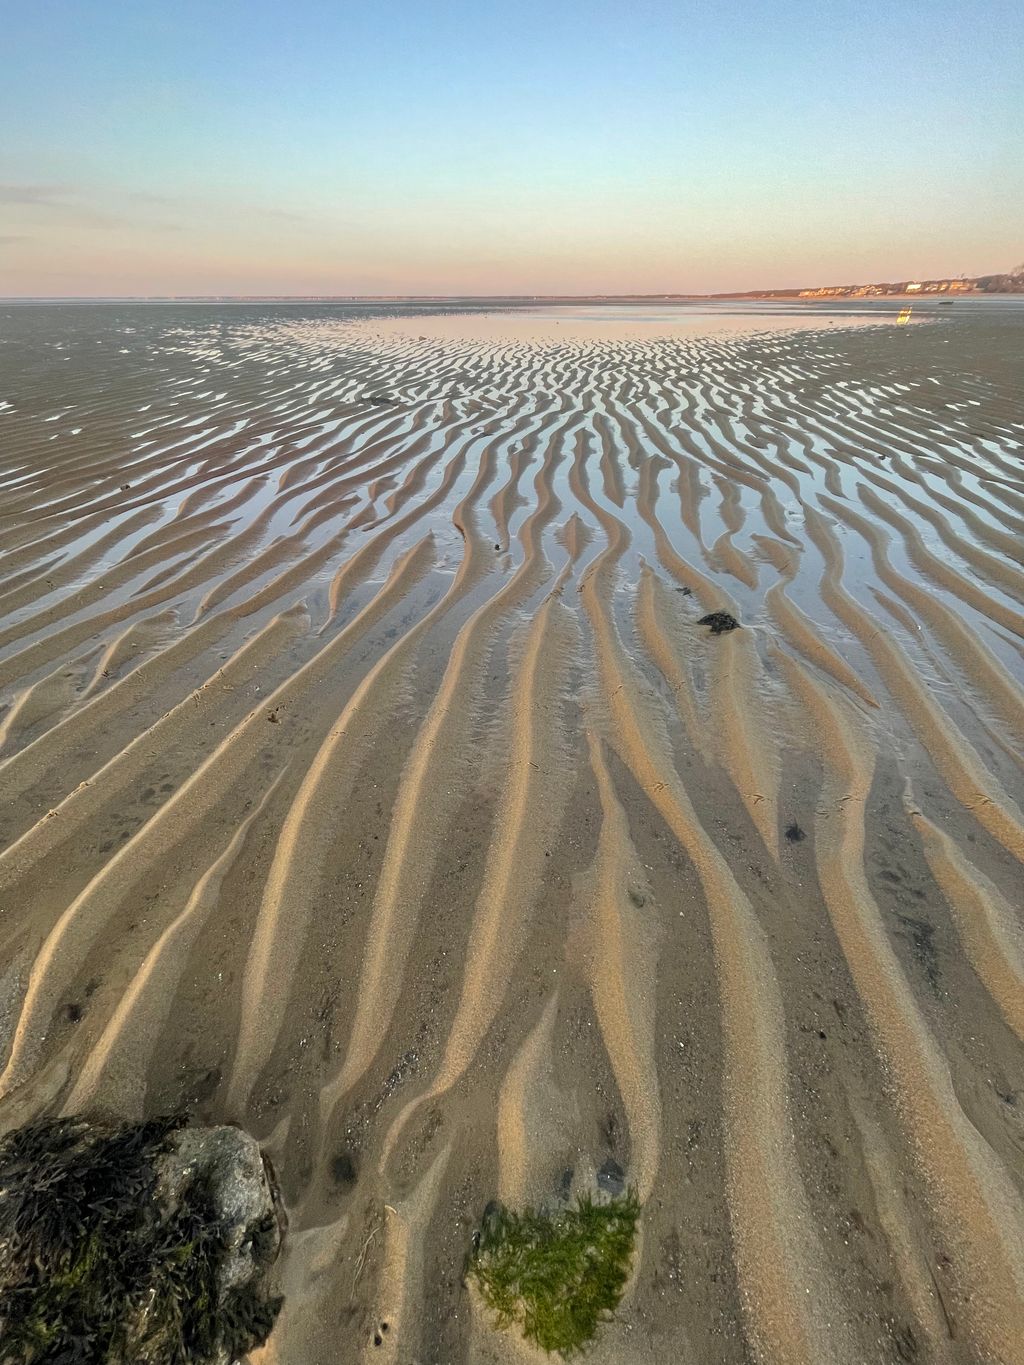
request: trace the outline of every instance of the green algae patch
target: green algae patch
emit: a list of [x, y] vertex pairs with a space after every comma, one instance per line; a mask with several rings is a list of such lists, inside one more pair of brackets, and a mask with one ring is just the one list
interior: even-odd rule
[[[227, 1143], [256, 1145], [242, 1133], [224, 1129], [187, 1130], [180, 1118], [163, 1118], [132, 1125], [97, 1124], [72, 1118], [35, 1122], [0, 1139], [0, 1362], [4, 1365], [76, 1365], [102, 1361], [114, 1365], [203, 1365], [232, 1361], [267, 1338], [281, 1303], [265, 1292], [265, 1270], [276, 1255], [280, 1232], [271, 1205], [251, 1217], [251, 1198], [241, 1221], [224, 1216], [230, 1200], [241, 1208], [247, 1196], [244, 1180], [226, 1159]], [[203, 1132], [214, 1135], [204, 1150]]]
[[640, 1208], [634, 1191], [602, 1203], [582, 1195], [576, 1206], [549, 1212], [530, 1209], [515, 1211], [499, 1206], [485, 1218], [467, 1265], [467, 1274], [492, 1312], [499, 1329], [517, 1325], [524, 1337], [546, 1351], [569, 1357], [584, 1351], [618, 1304], [629, 1276]]

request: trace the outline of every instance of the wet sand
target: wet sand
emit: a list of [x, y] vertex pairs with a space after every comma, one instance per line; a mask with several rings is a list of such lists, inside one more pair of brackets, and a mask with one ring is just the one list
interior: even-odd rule
[[[592, 1360], [700, 1365], [1024, 1361], [1024, 956], [1022, 863], [1024, 310], [976, 304], [895, 326], [895, 310], [679, 314], [364, 314], [329, 307], [0, 307], [0, 1128], [42, 1113], [100, 1111], [134, 1117], [190, 1106], [204, 1120], [243, 1122], [273, 1154], [290, 1218], [282, 1318], [260, 1362], [506, 1362], [537, 1358], [512, 1335], [495, 1333], [462, 1281], [463, 1258], [487, 1201], [538, 1202], [622, 1178], [644, 1201], [635, 1275]], [[716, 637], [698, 620], [729, 611], [742, 627]]]

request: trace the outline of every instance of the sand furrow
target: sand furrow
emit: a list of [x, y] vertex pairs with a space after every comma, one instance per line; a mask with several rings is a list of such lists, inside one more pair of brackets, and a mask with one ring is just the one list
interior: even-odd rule
[[456, 638], [445, 674], [404, 769], [370, 923], [353, 1024], [342, 1070], [321, 1092], [321, 1109], [326, 1115], [372, 1063], [397, 1002], [420, 907], [446, 826], [468, 779], [466, 733], [484, 661], [493, 645], [496, 626], [544, 579], [546, 568], [539, 542], [540, 528], [553, 517], [557, 505], [551, 490], [552, 460], [556, 447], [552, 439], [547, 460], [536, 478], [537, 508], [522, 527], [523, 560], [512, 579], [474, 612]]
[[921, 837], [928, 864], [950, 908], [968, 958], [1015, 1034], [1024, 1042], [1024, 931], [1018, 917], [999, 891], [978, 867], [970, 862], [953, 839], [925, 816], [908, 792], [906, 799], [908, 811]]
[[[144, 772], [156, 752], [170, 747], [195, 728], [195, 712], [206, 710], [214, 715], [218, 706], [230, 702], [230, 694], [250, 682], [252, 675], [287, 647], [308, 624], [308, 616], [301, 605], [273, 619], [229, 659], [216, 675], [188, 694], [154, 724], [134, 738], [109, 761], [76, 786], [57, 806], [47, 811], [0, 854], [0, 890], [9, 889], [53, 853], [54, 849], [81, 829], [112, 798], [121, 793]], [[39, 755], [25, 751], [25, 756], [34, 762], [18, 765], [24, 770], [38, 770]], [[12, 768], [23, 755], [15, 755], [11, 762]], [[74, 725], [74, 714], [68, 723]]]
[[880, 622], [856, 603], [841, 584], [843, 557], [837, 539], [821, 514], [807, 510], [809, 531], [827, 561], [822, 587], [823, 596], [832, 610], [865, 645], [886, 684], [953, 794], [998, 841], [1019, 859], [1024, 859], [1024, 828], [1018, 811], [994, 774], [990, 773], [923, 685], [904, 652], [885, 633]]
[[[311, 765], [283, 823], [248, 954], [242, 988], [241, 1023], [229, 1090], [229, 1102], [240, 1113], [276, 1039], [318, 891], [317, 873], [361, 768], [372, 752], [374, 738], [396, 704], [419, 637], [430, 623], [429, 614], [381, 658], [360, 684], [325, 739]], [[388, 583], [313, 662], [321, 672], [332, 658], [338, 658], [426, 572], [434, 555], [429, 536], [396, 562]]]
[[704, 831], [656, 733], [642, 715], [638, 684], [607, 614], [608, 577], [620, 552], [609, 546], [604, 562], [584, 586], [583, 600], [595, 634], [602, 703], [608, 709], [608, 739], [692, 861], [706, 897], [716, 961], [725, 1045], [726, 1141], [730, 1217], [740, 1286], [752, 1339], [766, 1359], [781, 1362], [853, 1361], [856, 1356], [814, 1234], [798, 1168], [790, 1119], [782, 1002], [763, 930], [721, 853]]
[[913, 992], [889, 943], [864, 873], [865, 807], [876, 759], [856, 720], [791, 658], [783, 663], [792, 686], [829, 745], [822, 813], [816, 827], [816, 852], [820, 882], [829, 914], [890, 1074], [909, 1143], [932, 1190], [946, 1245], [952, 1250], [961, 1313], [970, 1320], [977, 1340], [995, 1361], [1017, 1360], [1024, 1317], [1024, 1207], [1014, 1181], [960, 1107], [945, 1060], [914, 1000]]
[[248, 830], [265, 807], [277, 784], [273, 783], [235, 830], [226, 848], [197, 881], [182, 911], [160, 935], [120, 997], [101, 1034], [78, 1071], [74, 1086], [64, 1105], [65, 1113], [78, 1113], [96, 1103], [101, 1094], [104, 1106], [132, 1119], [143, 1113], [149, 1059], [173, 1008], [176, 991], [194, 941], [218, 903], [222, 883], [243, 850]]
[[652, 986], [657, 977], [657, 931], [645, 901], [646, 879], [629, 836], [626, 818], [615, 794], [598, 739], [588, 732], [590, 759], [602, 805], [602, 825], [596, 860], [588, 889], [591, 908], [588, 949], [590, 984], [601, 1029], [628, 1118], [631, 1154], [631, 1173], [641, 1200], [649, 1198], [657, 1174], [661, 1142], [661, 1100], [655, 1057], [655, 993]]
[[551, 595], [536, 614], [525, 643], [522, 662], [512, 683], [511, 750], [480, 891], [474, 909], [459, 1000], [438, 1071], [429, 1090], [401, 1111], [384, 1143], [385, 1161], [413, 1109], [450, 1089], [467, 1070], [501, 1007], [540, 887], [547, 845], [555, 834], [571, 771], [562, 735], [559, 701], [573, 646], [572, 620], [557, 595]]
[[1012, 733], [1024, 734], [1024, 692], [976, 633], [969, 630], [961, 618], [934, 593], [908, 579], [893, 568], [888, 556], [888, 537], [882, 529], [850, 510], [823, 498], [823, 505], [832, 513], [857, 529], [871, 547], [874, 567], [880, 579], [932, 627], [958, 665], [1001, 715]]
[[[224, 738], [188, 781], [119, 849], [65, 909], [40, 944], [31, 969], [15, 1034], [0, 1082], [0, 1095], [17, 1086], [30, 1070], [47, 1032], [47, 1025], [63, 993], [112, 914], [144, 872], [148, 859], [174, 848], [223, 796], [228, 785], [237, 780], [251, 754], [248, 746], [235, 742], [237, 729]], [[102, 771], [93, 780], [84, 783], [0, 856], [0, 887], [8, 887], [85, 821], [100, 803], [109, 798], [113, 782], [130, 780], [141, 755], [136, 749], [123, 764], [114, 759], [112, 779]], [[282, 649], [301, 626], [301, 617], [294, 611], [287, 617], [276, 618], [248, 648], [250, 657]]]

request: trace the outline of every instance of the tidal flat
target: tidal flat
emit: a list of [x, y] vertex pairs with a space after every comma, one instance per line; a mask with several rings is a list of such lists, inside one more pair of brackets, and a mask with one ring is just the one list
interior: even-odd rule
[[1024, 777], [1024, 403], [1024, 303], [968, 298], [897, 321], [899, 305], [520, 308], [237, 304], [0, 305], [0, 1132], [42, 1116], [89, 1114], [132, 1120], [188, 1111], [206, 1124], [241, 1123], [271, 1155], [289, 1220], [278, 1277], [285, 1304], [260, 1364], [534, 1362], [538, 1349], [495, 1324], [464, 1270], [488, 1204], [545, 1209], [632, 1190], [641, 1208], [624, 1297], [592, 1345], [594, 1365], [874, 1365], [1024, 1361]]

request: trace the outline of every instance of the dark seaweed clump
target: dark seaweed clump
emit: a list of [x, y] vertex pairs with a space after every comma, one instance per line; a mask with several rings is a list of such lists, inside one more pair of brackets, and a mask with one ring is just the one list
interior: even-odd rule
[[[207, 1177], [201, 1171], [168, 1208], [158, 1192], [158, 1166], [183, 1118], [167, 1117], [131, 1125], [96, 1125], [77, 1118], [38, 1121], [0, 1139], [0, 1362], [4, 1365], [188, 1365], [218, 1358], [234, 1359], [266, 1340], [282, 1302], [267, 1298], [250, 1282], [221, 1293], [222, 1271], [228, 1250]], [[273, 1217], [255, 1231], [270, 1256], [277, 1235]]]
[[501, 1329], [517, 1323], [526, 1338], [547, 1351], [569, 1356], [582, 1352], [618, 1304], [629, 1275], [640, 1208], [634, 1190], [601, 1204], [584, 1195], [576, 1206], [550, 1213], [528, 1209], [517, 1212], [498, 1205], [486, 1216], [466, 1268]]
[[699, 620], [698, 624], [709, 626], [713, 634], [717, 635], [738, 628], [740, 624], [731, 614], [721, 611], [716, 611], [706, 615]]

